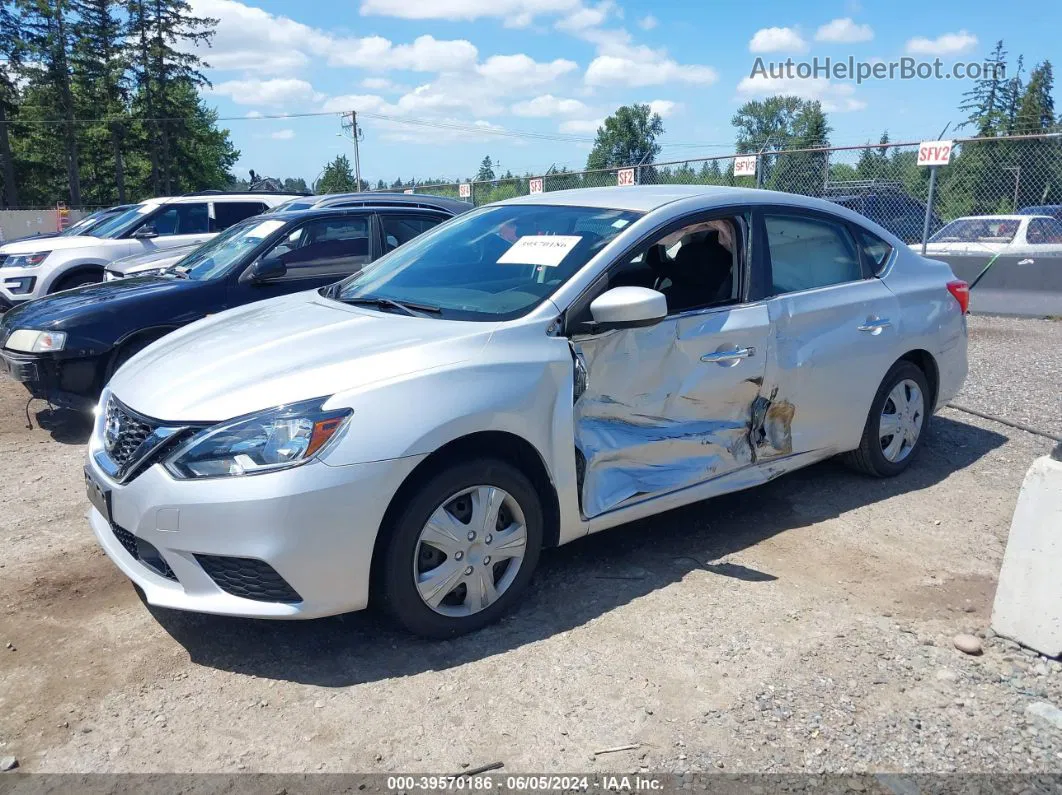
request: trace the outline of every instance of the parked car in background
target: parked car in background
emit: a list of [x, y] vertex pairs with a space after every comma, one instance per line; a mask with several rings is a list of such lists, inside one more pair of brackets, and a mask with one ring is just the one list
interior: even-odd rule
[[315, 208], [334, 207], [381, 206], [414, 207], [444, 211], [454, 215], [460, 214], [474, 208], [471, 202], [426, 194], [389, 193], [384, 191], [372, 192], [360, 192], [325, 194], [305, 196], [290, 200], [274, 208], [271, 212], [282, 212]]
[[[373, 599], [413, 632], [439, 638], [484, 626], [522, 598], [543, 548], [715, 495], [750, 487], [838, 453], [870, 476], [896, 476], [918, 455], [932, 413], [958, 392], [967, 371], [966, 287], [945, 264], [922, 258], [885, 229], [834, 203], [789, 194], [721, 187], [658, 185], [560, 191], [522, 197], [472, 210], [391, 253], [373, 267], [329, 287], [265, 301], [209, 317], [150, 346], [119, 369], [103, 393], [86, 463], [91, 527], [106, 553], [156, 606], [240, 616], [306, 618], [362, 609]], [[267, 257], [247, 273], [272, 271]]]
[[191, 244], [185, 246], [139, 254], [117, 260], [107, 265], [105, 270], [104, 281], [112, 281], [118, 279], [135, 276], [157, 275], [162, 272], [203, 244]]
[[90, 235], [93, 229], [99, 227], [105, 221], [135, 206], [131, 204], [125, 204], [95, 211], [78, 220], [63, 230], [50, 233], [38, 233], [0, 242], [11, 243], [27, 240], [38, 240], [57, 237], [71, 237], [79, 235]]
[[103, 385], [124, 362], [159, 338], [195, 320], [244, 304], [328, 284], [355, 273], [396, 245], [404, 243], [452, 216], [448, 211], [387, 206], [312, 210], [273, 214], [244, 220], [186, 255], [161, 274], [124, 278], [70, 290], [16, 307], [0, 319], [0, 357], [13, 377], [24, 383], [31, 394], [63, 407], [92, 410]]
[[1056, 205], [1044, 205], [1024, 207], [1018, 210], [1018, 215], [1027, 215], [1050, 216], [1061, 222], [1062, 222], [1062, 205], [1054, 204]]
[[122, 257], [203, 242], [235, 223], [294, 197], [294, 194], [243, 193], [231, 194], [212, 191], [185, 196], [153, 199], [141, 203], [103, 222], [88, 235], [25, 240], [0, 246], [0, 308], [8, 308], [15, 304], [78, 286], [103, 281], [105, 265]]
[[992, 215], [963, 217], [952, 221], [931, 237], [926, 248], [926, 256], [982, 256], [986, 254], [1010, 256], [1025, 255], [1062, 256], [1062, 222], [1050, 216], [1015, 215]]
[[[906, 192], [903, 184], [897, 181], [867, 180], [835, 181], [828, 183], [823, 198], [852, 210], [873, 221], [908, 243], [922, 240], [926, 213], [926, 205]], [[941, 228], [944, 224], [934, 212], [930, 217], [930, 234]]]

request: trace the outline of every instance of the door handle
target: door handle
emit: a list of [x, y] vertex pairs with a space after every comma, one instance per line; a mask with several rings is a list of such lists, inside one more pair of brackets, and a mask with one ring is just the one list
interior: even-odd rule
[[863, 325], [858, 326], [858, 330], [876, 335], [881, 333], [884, 329], [892, 326], [891, 320], [884, 318], [879, 318], [872, 316], [867, 318]]
[[709, 363], [717, 363], [726, 366], [733, 366], [739, 363], [741, 359], [753, 357], [756, 352], [754, 347], [744, 347], [717, 351], [713, 353], [705, 354], [700, 357], [702, 362]]

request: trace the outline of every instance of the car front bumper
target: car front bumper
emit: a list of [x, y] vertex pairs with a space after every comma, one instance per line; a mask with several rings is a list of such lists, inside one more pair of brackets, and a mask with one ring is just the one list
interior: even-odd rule
[[290, 619], [313, 618], [364, 609], [368, 604], [371, 560], [378, 531], [391, 497], [423, 456], [336, 467], [317, 461], [287, 470], [252, 476], [183, 481], [174, 479], [158, 463], [124, 485], [115, 482], [99, 467], [90, 451], [85, 473], [109, 494], [111, 521], [94, 505], [87, 516], [97, 540], [114, 563], [142, 589], [149, 604], [168, 608], [233, 616]]
[[66, 359], [58, 358], [55, 353], [32, 354], [2, 349], [0, 353], [0, 372], [24, 385], [32, 397], [43, 399], [57, 406], [82, 411], [91, 411], [95, 405], [102, 385], [102, 369], [105, 365], [105, 357], [93, 357]]

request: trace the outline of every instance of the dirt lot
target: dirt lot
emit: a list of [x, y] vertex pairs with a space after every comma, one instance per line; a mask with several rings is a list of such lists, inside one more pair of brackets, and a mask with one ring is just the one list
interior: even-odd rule
[[[752, 491], [696, 505], [591, 538], [546, 554], [526, 605], [501, 624], [457, 641], [434, 643], [408, 638], [370, 614], [301, 623], [252, 622], [150, 610], [96, 547], [87, 528], [81, 472], [85, 429], [43, 409], [27, 431], [22, 388], [2, 380], [0, 403], [0, 757], [15, 756], [26, 771], [453, 771], [501, 760], [507, 771], [684, 770], [767, 771], [1062, 771], [1062, 731], [1025, 714], [1036, 700], [1062, 705], [1062, 666], [989, 636], [983, 657], [964, 656], [950, 644], [955, 632], [986, 630], [999, 566], [1019, 485], [1031, 460], [1051, 449], [1046, 439], [948, 409], [936, 418], [920, 461], [900, 479], [872, 482], [827, 462]], [[973, 319], [973, 376], [962, 402], [1057, 429], [1062, 322]], [[639, 749], [594, 757], [593, 751], [637, 742]], [[1012, 359], [1015, 345], [1031, 357], [1024, 368]]]

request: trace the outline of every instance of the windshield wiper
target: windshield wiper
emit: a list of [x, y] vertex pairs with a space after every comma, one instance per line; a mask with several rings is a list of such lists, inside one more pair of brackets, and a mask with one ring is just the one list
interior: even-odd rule
[[378, 308], [396, 309], [410, 316], [423, 316], [427, 314], [440, 314], [441, 310], [439, 307], [405, 301], [398, 301], [390, 298], [371, 296], [344, 298], [330, 295], [336, 300], [349, 305], [355, 305], [374, 306]]

